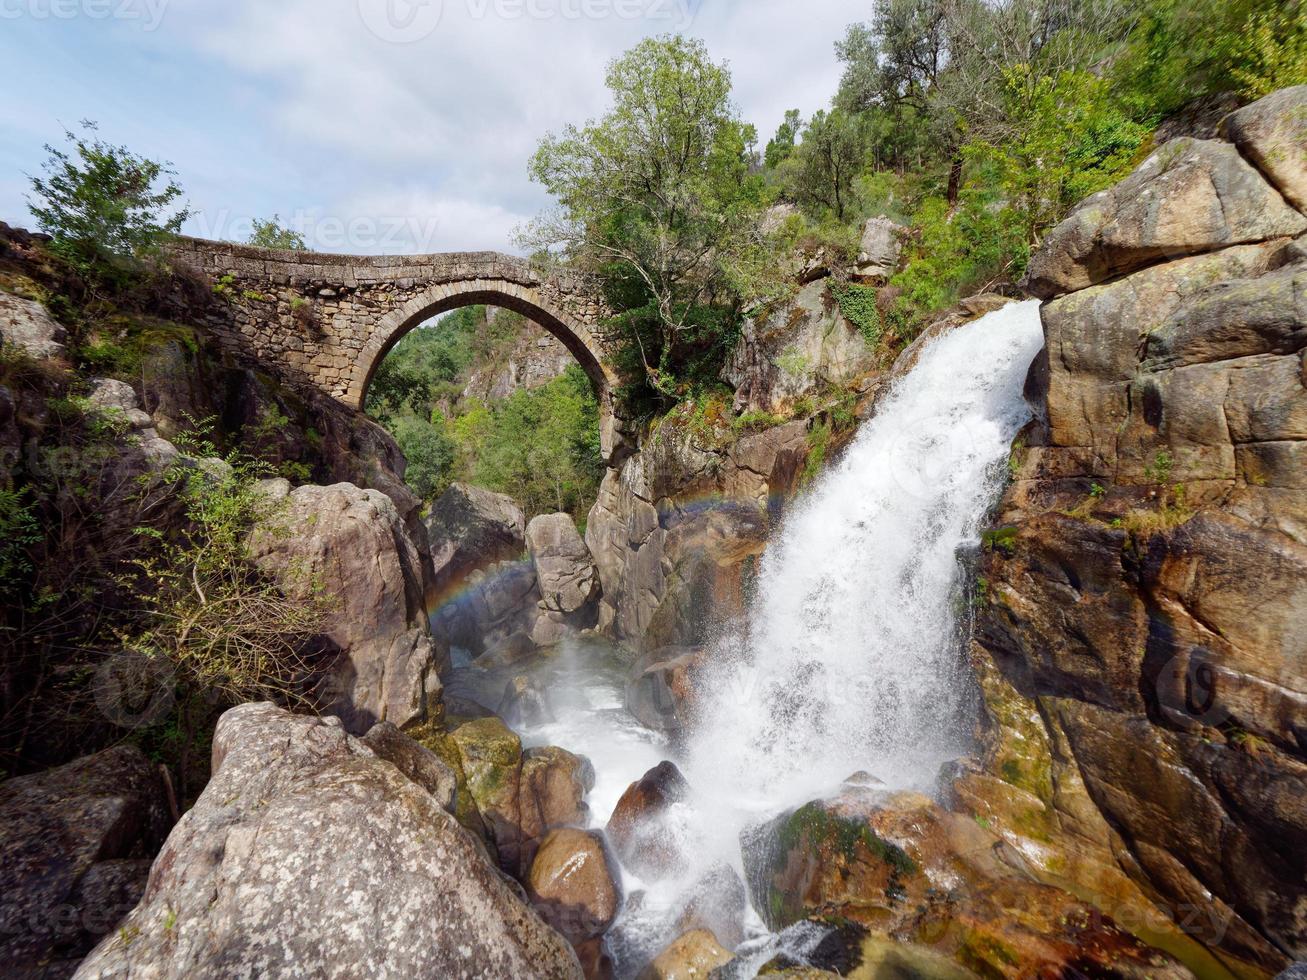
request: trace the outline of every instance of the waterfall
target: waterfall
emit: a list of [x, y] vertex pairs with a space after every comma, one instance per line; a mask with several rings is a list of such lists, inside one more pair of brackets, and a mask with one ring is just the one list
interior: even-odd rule
[[[691, 798], [672, 807], [662, 831], [676, 840], [688, 864], [676, 878], [647, 883], [626, 875], [627, 894], [639, 891], [607, 938], [625, 976], [677, 936], [677, 917], [708, 874], [725, 865], [742, 871], [740, 833], [776, 815], [832, 793], [848, 777], [864, 771], [894, 789], [933, 790], [941, 765], [968, 751], [972, 716], [961, 611], [965, 608], [958, 551], [978, 541], [980, 523], [1003, 490], [1011, 442], [1031, 415], [1022, 398], [1023, 379], [1043, 340], [1037, 302], [1015, 303], [943, 335], [923, 348], [914, 367], [895, 381], [838, 462], [796, 501], [767, 549], [743, 626], [716, 642], [690, 730], [676, 751], [632, 731], [632, 718], [617, 710], [619, 683], [592, 670], [590, 682], [567, 681], [592, 707], [529, 733], [532, 743], [549, 741], [595, 756], [602, 768], [595, 820], [602, 826], [618, 793], [664, 751], [680, 765], [692, 789]], [[760, 918], [750, 918], [753, 934], [764, 932]]]
[[958, 634], [959, 548], [977, 540], [979, 524], [1002, 490], [1011, 442], [1031, 414], [1022, 397], [1023, 378], [1043, 342], [1037, 301], [1010, 305], [942, 336], [924, 349], [913, 369], [898, 379], [837, 464], [797, 503], [765, 554], [745, 630], [722, 641], [687, 758], [685, 775], [737, 808], [774, 812], [782, 806], [801, 804], [863, 769], [895, 788], [930, 789], [940, 764], [965, 750], [968, 687]]

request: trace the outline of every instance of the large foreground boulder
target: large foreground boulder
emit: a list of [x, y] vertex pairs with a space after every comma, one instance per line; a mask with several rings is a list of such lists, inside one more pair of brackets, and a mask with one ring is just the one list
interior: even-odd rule
[[420, 553], [391, 498], [379, 491], [343, 484], [331, 487], [303, 486], [291, 491], [283, 521], [291, 532], [258, 535], [256, 546], [259, 563], [299, 593], [318, 587], [334, 600], [323, 638], [334, 660], [321, 686], [327, 709], [342, 719], [348, 731], [362, 736], [378, 721], [389, 721], [402, 728], [438, 716], [440, 709], [439, 665], [424, 609]]
[[80, 959], [134, 907], [143, 893], [151, 859], [167, 833], [166, 791], [158, 769], [134, 746], [119, 746], [52, 770], [0, 782], [0, 958], [6, 977], [62, 977], [70, 975]]
[[235, 976], [474, 978], [576, 978], [581, 971], [567, 942], [546, 926], [486, 860], [483, 851], [431, 794], [344, 731], [338, 720], [293, 716], [269, 704], [248, 704], [225, 713], [215, 733], [212, 782], [169, 837], [153, 867], [145, 899], [80, 967], [76, 977], [225, 978]]

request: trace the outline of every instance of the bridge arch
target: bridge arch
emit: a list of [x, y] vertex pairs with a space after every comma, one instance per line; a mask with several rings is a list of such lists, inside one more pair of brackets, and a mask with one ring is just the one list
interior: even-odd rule
[[591, 380], [599, 400], [603, 455], [614, 466], [632, 449], [632, 441], [617, 407], [616, 339], [605, 331], [612, 314], [594, 280], [564, 271], [545, 270], [527, 260], [494, 252], [448, 253], [407, 256], [356, 256], [269, 249], [179, 236], [169, 246], [170, 258], [209, 282], [208, 298], [189, 313], [236, 357], [253, 360], [288, 379], [305, 382], [357, 410], [363, 410], [370, 382], [383, 358], [408, 331], [432, 317], [463, 306], [483, 304], [508, 308], [538, 323], [564, 344]]
[[612, 391], [615, 381], [603, 363], [603, 351], [587, 326], [562, 311], [550, 308], [534, 289], [503, 279], [451, 283], [430, 287], [381, 319], [358, 355], [357, 366], [346, 399], [354, 408], [364, 410], [369, 389], [378, 368], [395, 345], [413, 329], [432, 318], [459, 308], [474, 305], [496, 306], [516, 312], [537, 323], [562, 343], [590, 379], [600, 404], [601, 421], [612, 409]]

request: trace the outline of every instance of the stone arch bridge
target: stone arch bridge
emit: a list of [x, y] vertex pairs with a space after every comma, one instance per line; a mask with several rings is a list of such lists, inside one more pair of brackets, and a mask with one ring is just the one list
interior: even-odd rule
[[614, 394], [621, 380], [613, 362], [617, 339], [602, 326], [611, 313], [593, 281], [578, 275], [547, 273], [527, 260], [493, 252], [390, 256], [352, 256], [269, 249], [182, 237], [169, 246], [173, 262], [190, 268], [213, 286], [216, 300], [195, 316], [233, 355], [250, 357], [288, 381], [310, 384], [353, 408], [362, 410], [374, 372], [391, 348], [411, 329], [437, 315], [467, 305], [494, 305], [516, 311], [540, 324], [566, 346], [593, 383], [600, 404], [601, 438], [605, 459], [614, 464], [630, 449], [630, 440]]

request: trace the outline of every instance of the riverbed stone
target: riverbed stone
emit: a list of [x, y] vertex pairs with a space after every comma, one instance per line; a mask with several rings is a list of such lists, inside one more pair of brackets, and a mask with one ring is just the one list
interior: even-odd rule
[[542, 841], [535, 855], [526, 884], [531, 901], [544, 920], [575, 945], [600, 937], [615, 920], [621, 901], [618, 872], [599, 833], [575, 828], [564, 828], [551, 831]]
[[670, 808], [689, 797], [689, 785], [674, 763], [664, 761], [628, 787], [617, 804], [607, 826], [607, 834], [626, 867], [645, 880], [657, 880], [681, 870], [685, 859], [666, 823]]

